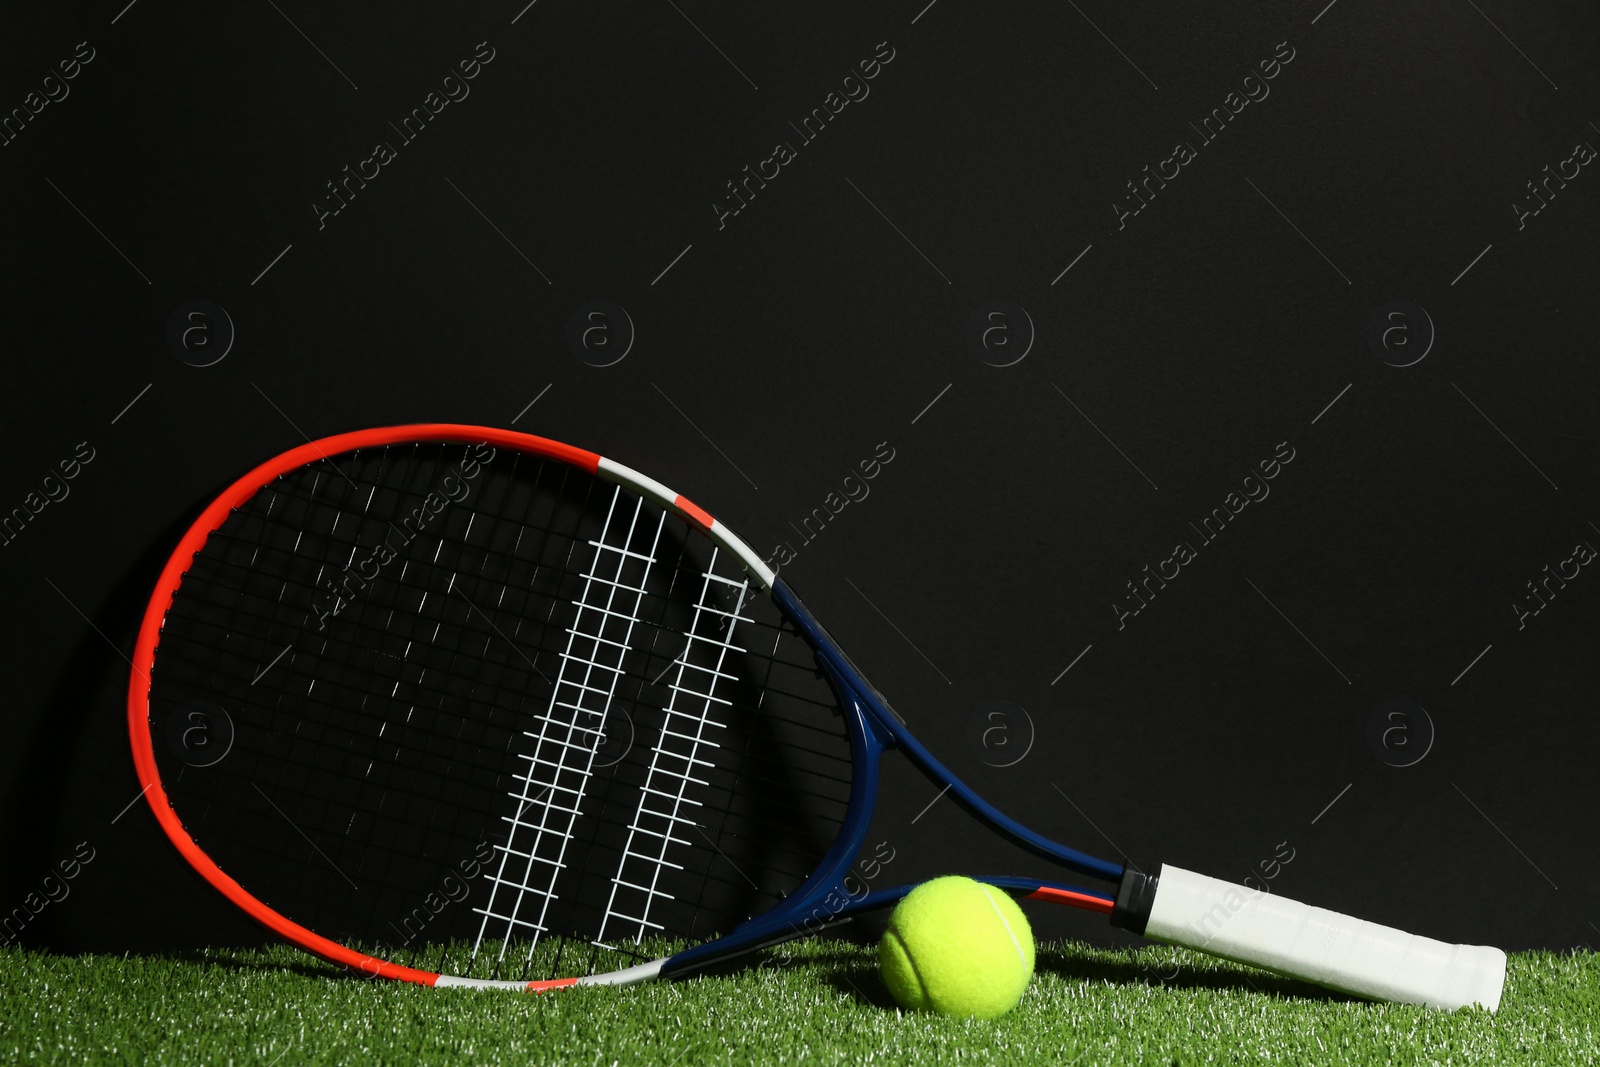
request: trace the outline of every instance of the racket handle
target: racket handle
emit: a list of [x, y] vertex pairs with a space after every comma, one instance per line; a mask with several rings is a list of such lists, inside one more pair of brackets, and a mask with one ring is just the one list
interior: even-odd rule
[[1499, 948], [1444, 943], [1166, 865], [1158, 865], [1147, 875], [1128, 867], [1119, 890], [1112, 923], [1154, 940], [1259, 967], [1356, 996], [1453, 1010], [1478, 1003], [1493, 1013], [1501, 1001], [1507, 957]]

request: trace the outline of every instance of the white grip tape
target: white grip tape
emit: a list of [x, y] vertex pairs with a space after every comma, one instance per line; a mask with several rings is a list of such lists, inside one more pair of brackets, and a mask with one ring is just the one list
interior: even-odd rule
[[1507, 956], [1499, 948], [1448, 944], [1219, 880], [1168, 865], [1162, 865], [1145, 936], [1151, 939], [1194, 949], [1357, 996], [1452, 1010], [1478, 1003], [1492, 1012], [1498, 1008], [1504, 984]]

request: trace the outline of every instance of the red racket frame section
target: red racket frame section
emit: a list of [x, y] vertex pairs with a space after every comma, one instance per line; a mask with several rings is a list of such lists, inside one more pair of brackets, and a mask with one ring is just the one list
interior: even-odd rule
[[1040, 886], [1039, 888], [1025, 895], [1025, 899], [1034, 899], [1109, 915], [1114, 911], [1114, 901], [1088, 894], [1051, 886]]
[[[357, 952], [321, 936], [287, 918], [254, 897], [227, 874], [187, 835], [164, 790], [155, 761], [150, 730], [150, 678], [165, 616], [189, 566], [208, 538], [236, 510], [277, 477], [325, 459], [356, 450], [409, 442], [486, 443], [572, 464], [594, 475], [598, 470], [600, 455], [537, 436], [484, 427], [449, 424], [418, 424], [351, 432], [309, 442], [265, 462], [236, 481], [202, 512], [180, 541], [159, 577], [139, 631], [132, 660], [128, 699], [128, 727], [136, 772], [145, 797], [162, 829], [189, 864], [228, 899], [267, 928], [324, 959], [373, 975], [431, 986], [439, 980], [439, 974], [406, 967]], [[531, 991], [572, 985], [575, 978], [528, 982]]]

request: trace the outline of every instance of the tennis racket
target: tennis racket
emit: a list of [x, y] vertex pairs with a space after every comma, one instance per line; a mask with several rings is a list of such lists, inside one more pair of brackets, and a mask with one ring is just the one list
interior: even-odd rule
[[895, 749], [1000, 837], [1098, 887], [1025, 878], [983, 878], [1015, 896], [1098, 911], [1126, 930], [1365, 997], [1453, 1008], [1499, 1004], [1506, 958], [1498, 948], [1447, 945], [1168, 866], [1126, 867], [1051, 841], [1001, 812], [956, 778], [920, 744], [781, 578], [723, 523], [659, 482], [597, 454], [530, 435], [472, 426], [411, 424], [310, 441], [251, 470], [199, 514], [163, 569], [138, 634], [129, 687], [129, 727], [136, 772], [159, 825], [197, 873], [262, 925], [322, 958], [375, 975], [428, 985], [530, 989], [681, 977], [898, 900], [911, 886], [882, 886], [893, 846], [868, 839], [882, 754]]

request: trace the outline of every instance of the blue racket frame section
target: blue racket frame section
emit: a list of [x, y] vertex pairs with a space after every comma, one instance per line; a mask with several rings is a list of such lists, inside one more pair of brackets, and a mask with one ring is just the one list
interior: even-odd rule
[[[903, 752], [934, 784], [947, 791], [967, 811], [1028, 852], [1090, 877], [1117, 883], [1123, 875], [1123, 865], [1100, 859], [1046, 838], [1004, 814], [963, 783], [910, 734], [822, 626], [781, 579], [772, 582], [771, 597], [812, 646], [841, 699], [852, 755], [853, 771], [849, 801], [840, 834], [813, 874], [777, 907], [741, 925], [727, 935], [672, 956], [662, 965], [662, 976], [680, 974], [814, 930], [820, 925], [897, 901], [914, 887], [902, 886], [856, 897], [846, 889], [844, 881], [864, 843], [874, 809], [881, 755], [894, 748]], [[1019, 878], [984, 878], [986, 882], [1020, 895], [1045, 886], [1111, 899], [1106, 893], [1058, 883]]]

